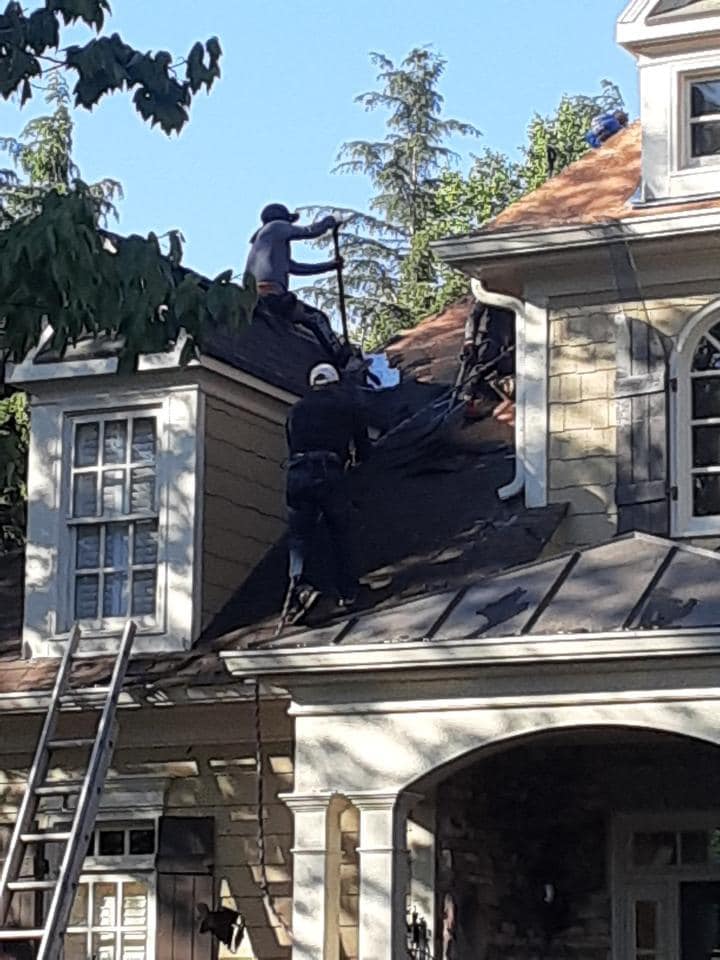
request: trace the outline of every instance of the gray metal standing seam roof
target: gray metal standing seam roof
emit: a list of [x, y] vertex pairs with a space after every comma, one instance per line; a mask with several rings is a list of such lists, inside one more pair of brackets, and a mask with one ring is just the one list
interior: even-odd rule
[[720, 629], [720, 556], [714, 552], [635, 532], [600, 545], [502, 572], [457, 591], [442, 592], [381, 611], [358, 616], [318, 630], [308, 630], [263, 646], [278, 647], [305, 647], [427, 640], [449, 640], [670, 629]]

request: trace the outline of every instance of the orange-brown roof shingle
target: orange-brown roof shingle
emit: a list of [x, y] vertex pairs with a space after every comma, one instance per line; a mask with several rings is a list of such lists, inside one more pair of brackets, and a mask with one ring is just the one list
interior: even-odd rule
[[547, 228], [598, 223], [692, 209], [720, 208], [720, 199], [700, 200], [690, 203], [672, 203], [632, 208], [629, 202], [639, 185], [641, 177], [641, 125], [637, 121], [598, 148], [591, 150], [536, 190], [512, 204], [480, 230], [479, 234], [509, 229]]

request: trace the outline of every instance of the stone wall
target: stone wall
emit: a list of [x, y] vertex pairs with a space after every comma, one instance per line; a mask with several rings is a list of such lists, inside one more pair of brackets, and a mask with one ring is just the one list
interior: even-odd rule
[[[457, 926], [454, 960], [609, 960], [611, 929], [609, 827], [613, 813], [647, 810], [711, 809], [717, 806], [720, 771], [716, 751], [697, 745], [658, 740], [653, 744], [557, 747], [525, 746], [496, 755], [451, 778], [438, 788], [437, 904], [449, 893], [456, 904]], [[554, 900], [545, 903], [546, 884], [552, 884]]]
[[676, 336], [690, 317], [710, 300], [710, 295], [618, 305], [614, 303], [590, 306], [551, 307], [548, 357], [549, 371], [549, 426], [548, 481], [550, 502], [569, 502], [568, 514], [553, 539], [551, 550], [589, 546], [606, 540], [616, 533], [617, 511], [615, 501], [616, 443], [615, 375], [616, 371], [614, 315], [620, 311], [640, 317], [669, 336]]

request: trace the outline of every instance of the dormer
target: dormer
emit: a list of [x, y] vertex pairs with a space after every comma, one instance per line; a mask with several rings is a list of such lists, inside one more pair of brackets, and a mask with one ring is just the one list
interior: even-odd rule
[[52, 348], [51, 328], [21, 364], [8, 365], [8, 382], [28, 392], [31, 406], [23, 647], [26, 657], [46, 657], [61, 654], [73, 622], [80, 624], [82, 653], [97, 654], [113, 651], [128, 616], [139, 624], [133, 651], [141, 656], [188, 651], [284, 531], [282, 464], [286, 454], [284, 424], [288, 408], [305, 389], [308, 369], [325, 356], [312, 336], [256, 318], [247, 330], [237, 334], [220, 329], [207, 337], [202, 356], [183, 367], [180, 362], [183, 338], [168, 353], [140, 355], [134, 374], [118, 373], [118, 342], [83, 339], [60, 356]]
[[669, 201], [687, 202], [720, 194], [720, 0], [632, 0], [617, 23], [617, 41], [636, 57], [639, 68], [642, 136], [642, 163], [641, 202]]

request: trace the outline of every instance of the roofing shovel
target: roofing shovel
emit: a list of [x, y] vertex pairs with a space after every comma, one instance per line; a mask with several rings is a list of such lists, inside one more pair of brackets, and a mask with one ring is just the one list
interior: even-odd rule
[[334, 253], [336, 261], [338, 261], [337, 272], [338, 293], [343, 335], [346, 345], [350, 344], [347, 314], [342, 263], [340, 259], [341, 258], [339, 238], [339, 231], [343, 221], [338, 221], [332, 231], [334, 248]]

